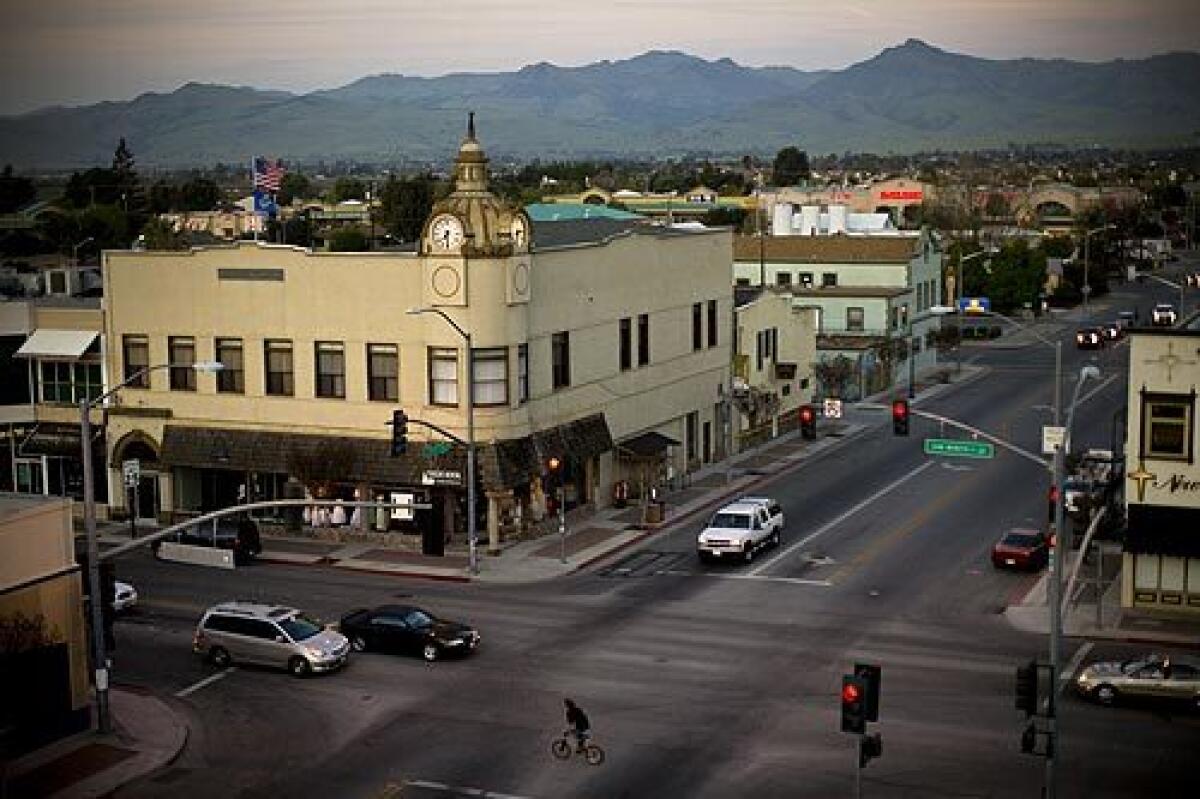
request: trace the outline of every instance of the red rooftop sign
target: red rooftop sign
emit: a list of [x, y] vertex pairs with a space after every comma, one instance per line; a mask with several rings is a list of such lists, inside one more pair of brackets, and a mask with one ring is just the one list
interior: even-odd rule
[[922, 200], [923, 194], [921, 190], [884, 190], [880, 192], [880, 200]]

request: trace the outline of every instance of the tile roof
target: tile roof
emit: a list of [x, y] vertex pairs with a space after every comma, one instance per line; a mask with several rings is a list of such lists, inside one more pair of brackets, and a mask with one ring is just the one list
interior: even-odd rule
[[921, 238], [911, 236], [883, 236], [857, 237], [836, 235], [832, 236], [768, 236], [763, 239], [753, 236], [734, 236], [734, 261], [758, 262], [761, 258], [773, 262], [830, 263], [908, 263], [920, 250]]

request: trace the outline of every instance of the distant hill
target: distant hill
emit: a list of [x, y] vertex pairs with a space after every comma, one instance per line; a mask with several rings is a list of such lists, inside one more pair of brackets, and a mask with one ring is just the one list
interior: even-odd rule
[[989, 60], [944, 51], [912, 39], [840, 71], [807, 72], [785, 67], [747, 68], [726, 59], [708, 61], [678, 52], [654, 51], [626, 60], [566, 68], [540, 62], [509, 73], [460, 73], [431, 78], [384, 74], [366, 77], [339, 88], [303, 94], [189, 83], [168, 94], [149, 93], [127, 102], [107, 102], [76, 108], [55, 107], [0, 119], [0, 161], [24, 168], [107, 164], [118, 137], [125, 136], [141, 165], [180, 166], [246, 161], [256, 153], [296, 160], [337, 159], [436, 162], [448, 160], [462, 134], [466, 110], [477, 110], [481, 136], [492, 157], [522, 160], [597, 157], [770, 154], [790, 144], [815, 152], [909, 152], [921, 149], [965, 149], [1027, 142], [1138, 147], [1200, 144], [1200, 53], [1178, 53], [1093, 64], [1058, 60]]

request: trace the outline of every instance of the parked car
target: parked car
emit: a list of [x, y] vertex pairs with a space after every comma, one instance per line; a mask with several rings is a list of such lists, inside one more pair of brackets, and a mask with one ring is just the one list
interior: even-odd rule
[[295, 608], [240, 601], [230, 601], [210, 607], [198, 623], [193, 640], [193, 651], [220, 667], [240, 662], [285, 668], [295, 676], [305, 676], [312, 672], [325, 672], [339, 668], [347, 662], [351, 645], [345, 636], [318, 623]]
[[750, 498], [749, 501], [739, 500], [724, 507], [717, 511], [699, 535], [697, 541], [698, 556], [702, 560], [740, 558], [749, 563], [758, 551], [764, 547], [780, 543], [784, 519], [781, 511], [774, 516], [768, 508], [769, 501], [762, 498]]
[[343, 616], [338, 628], [348, 639], [352, 648], [357, 652], [376, 651], [398, 654], [418, 654], [430, 663], [448, 655], [467, 655], [479, 647], [481, 637], [477, 630], [464, 623], [442, 619], [418, 607], [405, 605], [386, 605], [371, 609], [356, 609]]
[[1173, 306], [1168, 303], [1160, 303], [1156, 304], [1152, 312], [1152, 323], [1156, 326], [1174, 326], [1177, 321], [1177, 314]]
[[130, 584], [119, 580], [114, 582], [114, 596], [112, 604], [114, 611], [119, 613], [127, 611], [136, 606], [138, 599], [138, 595], [136, 589]]
[[248, 518], [223, 517], [214, 520], [200, 522], [185, 528], [169, 539], [175, 542], [196, 546], [214, 547], [233, 551], [235, 564], [244, 565], [262, 552], [262, 545], [257, 523]]
[[1102, 347], [1105, 339], [1105, 335], [1101, 329], [1097, 327], [1080, 328], [1076, 334], [1076, 340], [1077, 348], [1082, 349], [1098, 349]]
[[1045, 535], [1039, 530], [1016, 528], [1006, 533], [993, 547], [991, 557], [994, 568], [1005, 568], [1039, 570], [1048, 563], [1049, 543]]
[[1137, 325], [1138, 321], [1138, 314], [1136, 310], [1123, 310], [1118, 312], [1117, 319], [1123, 330], [1125, 331]]
[[1124, 328], [1119, 318], [1102, 324], [1101, 329], [1106, 341], [1119, 341], [1124, 335]]
[[1077, 677], [1075, 683], [1078, 692], [1105, 705], [1112, 705], [1121, 699], [1138, 697], [1185, 701], [1195, 710], [1200, 711], [1200, 662], [1175, 658], [1159, 654], [1145, 654], [1125, 661], [1093, 663], [1082, 670]]

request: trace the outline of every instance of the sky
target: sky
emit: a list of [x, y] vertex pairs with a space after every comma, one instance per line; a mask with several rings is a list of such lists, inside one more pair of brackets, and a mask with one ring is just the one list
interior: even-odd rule
[[49, 105], [79, 105], [105, 100], [127, 100], [147, 91], [169, 92], [190, 81], [302, 92], [340, 86], [364, 76], [386, 72], [428, 76], [457, 72], [501, 72], [544, 60], [565, 67], [628, 58], [649, 50], [678, 50], [707, 59], [730, 58], [745, 66], [784, 65], [806, 70], [843, 68], [914, 37], [949, 51], [996, 59], [1030, 57], [1098, 61], [1139, 58], [1170, 51], [1200, 51], [1199, 0], [688, 0], [0, 0], [4, 31], [0, 36], [0, 114], [18, 113]]

